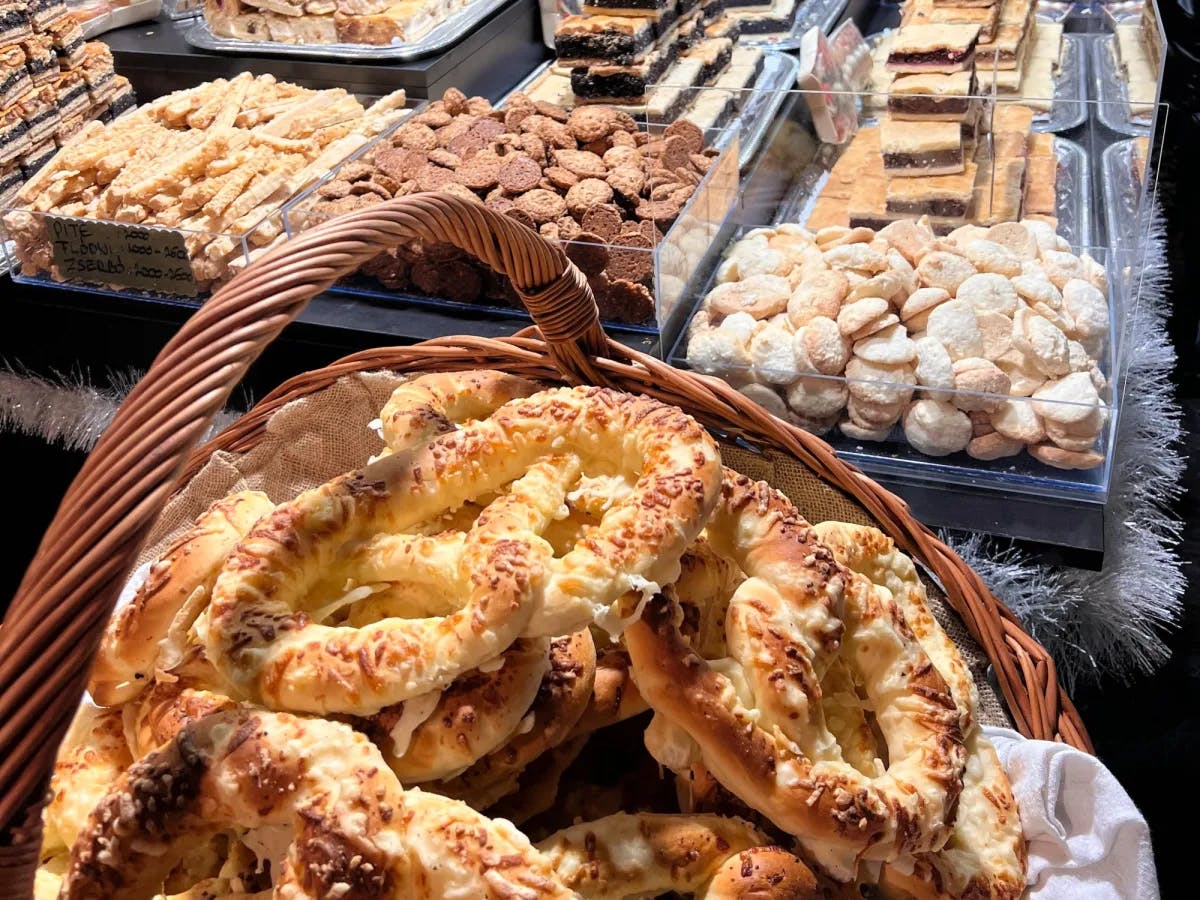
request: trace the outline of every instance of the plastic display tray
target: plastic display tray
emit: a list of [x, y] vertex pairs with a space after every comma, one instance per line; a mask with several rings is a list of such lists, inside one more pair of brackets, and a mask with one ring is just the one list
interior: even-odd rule
[[414, 60], [444, 52], [456, 44], [475, 28], [512, 0], [470, 0], [416, 41], [379, 46], [374, 45], [343, 43], [315, 44], [291, 44], [272, 41], [248, 41], [214, 35], [204, 15], [197, 18], [185, 34], [188, 43], [199, 49], [222, 53], [296, 57], [321, 59], [402, 62]]

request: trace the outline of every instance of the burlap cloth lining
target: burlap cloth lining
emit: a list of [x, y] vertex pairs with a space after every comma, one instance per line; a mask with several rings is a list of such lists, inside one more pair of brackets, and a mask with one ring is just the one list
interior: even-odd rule
[[[264, 437], [251, 451], [238, 455], [218, 451], [185, 489], [171, 498], [141, 553], [138, 564], [159, 557], [174, 537], [188, 527], [212, 502], [234, 491], [248, 489], [262, 490], [275, 502], [287, 501], [302, 491], [364, 464], [368, 457], [382, 449], [382, 440], [367, 424], [375, 420], [391, 392], [404, 378], [388, 371], [346, 376], [321, 392], [286, 405], [269, 420]], [[823, 482], [797, 460], [773, 451], [759, 453], [723, 442], [721, 450], [725, 464], [755, 479], [767, 481], [787, 495], [811, 522], [835, 520], [867, 525], [874, 524], [865, 510], [847, 495]], [[986, 677], [988, 661], [936, 585], [923, 574], [933, 614], [960, 649], [975, 678], [981, 699], [980, 719], [984, 724], [1012, 727], [997, 694]]]

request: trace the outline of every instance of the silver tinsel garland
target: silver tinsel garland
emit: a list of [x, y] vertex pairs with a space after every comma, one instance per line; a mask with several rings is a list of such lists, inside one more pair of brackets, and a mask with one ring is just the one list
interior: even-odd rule
[[[1005, 541], [984, 535], [951, 533], [944, 536], [1053, 654], [1065, 681], [1091, 680], [1104, 673], [1125, 676], [1154, 669], [1169, 654], [1159, 634], [1178, 619], [1185, 582], [1175, 550], [1183, 525], [1171, 515], [1169, 504], [1179, 495], [1183, 462], [1177, 449], [1181, 436], [1181, 412], [1175, 401], [1170, 378], [1176, 358], [1165, 331], [1164, 290], [1168, 279], [1162, 222], [1154, 221], [1143, 262], [1141, 301], [1127, 316], [1125, 388], [1113, 455], [1114, 464], [1106, 518], [1106, 551], [1101, 572], [1043, 565]], [[89, 451], [111, 420], [117, 407], [139, 376], [132, 371], [110, 378], [111, 387], [100, 391], [80, 377], [42, 378], [0, 367], [0, 428], [39, 437], [74, 450]], [[227, 411], [218, 418], [214, 432], [226, 427], [239, 414]]]
[[1160, 215], [1153, 216], [1141, 261], [1140, 301], [1127, 312], [1124, 357], [1127, 365], [1116, 437], [1108, 502], [1105, 512], [1105, 554], [1100, 572], [1042, 565], [1006, 541], [979, 534], [948, 533], [943, 536], [1052, 653], [1066, 685], [1112, 676], [1122, 679], [1157, 668], [1170, 655], [1161, 633], [1178, 621], [1186, 582], [1176, 550], [1183, 526], [1169, 508], [1180, 495], [1184, 462], [1179, 452], [1183, 417], [1170, 379], [1177, 359], [1164, 327], [1167, 313], [1165, 294], [1169, 276], [1165, 246], [1165, 227]]

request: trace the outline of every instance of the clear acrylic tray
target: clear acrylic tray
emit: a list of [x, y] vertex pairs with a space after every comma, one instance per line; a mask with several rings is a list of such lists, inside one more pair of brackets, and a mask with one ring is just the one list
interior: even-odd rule
[[[733, 111], [730, 120], [739, 119], [739, 168], [744, 169], [756, 155], [785, 98], [796, 83], [799, 64], [795, 56], [777, 51], [764, 51], [759, 75], [749, 88], [742, 90], [729, 90], [713, 87], [674, 85], [664, 81], [652, 89], [678, 89], [696, 94], [696, 99], [718, 91], [731, 94]], [[556, 71], [554, 61], [548, 61], [537, 68], [500, 101], [500, 106], [514, 93], [529, 92], [545, 79], [566, 77]], [[622, 107], [638, 117], [638, 107]], [[686, 117], [687, 107], [678, 115]]]
[[198, 17], [185, 34], [185, 39], [190, 45], [199, 49], [232, 54], [290, 56], [344, 61], [348, 60], [409, 61], [440, 53], [457, 43], [483, 21], [508, 4], [512, 0], [475, 0], [450, 15], [442, 22], [416, 41], [385, 46], [341, 43], [303, 45], [268, 41], [249, 41], [215, 36], [204, 16]]
[[1099, 119], [1104, 126], [1120, 134], [1135, 136], [1149, 136], [1153, 127], [1153, 116], [1135, 119], [1131, 115], [1126, 85], [1118, 59], [1116, 35], [1099, 35], [1091, 38], [1093, 85], [1096, 99], [1101, 101], [1098, 106]]

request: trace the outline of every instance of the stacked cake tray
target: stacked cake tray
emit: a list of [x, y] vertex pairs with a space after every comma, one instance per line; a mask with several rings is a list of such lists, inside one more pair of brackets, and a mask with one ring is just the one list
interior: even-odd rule
[[[776, 52], [765, 52], [753, 47], [738, 46], [732, 53], [729, 65], [707, 85], [687, 77], [699, 75], [698, 67], [678, 64], [667, 70], [662, 81], [650, 88], [645, 104], [619, 105], [621, 109], [646, 122], [666, 124], [678, 118], [686, 118], [706, 130], [719, 129], [734, 120], [738, 119], [739, 167], [744, 168], [754, 157], [783, 100], [795, 83], [798, 63], [794, 56]], [[549, 61], [515, 87], [513, 93], [522, 92], [537, 101], [573, 106], [578, 102], [571, 89], [570, 72]]]
[[[199, 49], [241, 55], [271, 55], [329, 59], [337, 61], [352, 60], [411, 61], [443, 52], [457, 43], [493, 14], [508, 4], [511, 0], [470, 0], [470, 2], [431, 2], [408, 27], [417, 27], [416, 36], [409, 38], [397, 36], [381, 43], [325, 41], [330, 36], [324, 28], [310, 39], [297, 30], [303, 17], [283, 16], [273, 13], [247, 12], [247, 24], [235, 23], [226, 31], [240, 35], [236, 37], [219, 35], [204, 16], [198, 17], [185, 33], [185, 41]], [[281, 29], [278, 36], [287, 40], [273, 40], [272, 26]]]

